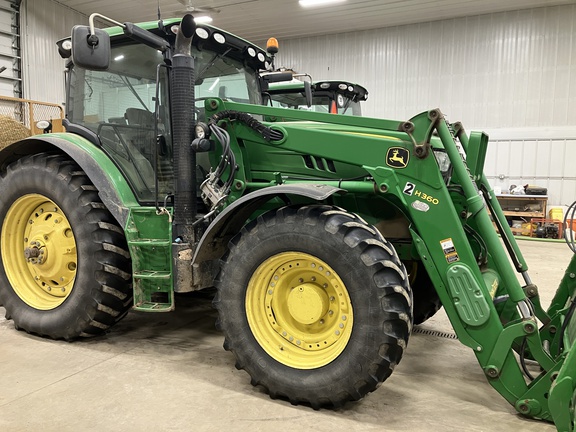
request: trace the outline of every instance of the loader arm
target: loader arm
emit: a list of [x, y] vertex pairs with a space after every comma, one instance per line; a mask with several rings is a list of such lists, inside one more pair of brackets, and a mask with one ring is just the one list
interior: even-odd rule
[[[452, 127], [439, 110], [431, 110], [404, 122], [375, 123], [369, 118], [331, 119], [329, 115], [289, 113], [293, 120], [304, 119], [322, 122], [325, 126], [303, 126], [296, 122], [279, 123], [271, 126], [284, 134], [281, 141], [258, 142], [259, 146], [274, 146], [271, 156], [294, 157], [309, 153], [314, 160], [327, 159], [357, 167], [366, 177], [344, 186], [341, 179], [319, 178], [318, 183], [340, 187], [355, 195], [372, 193], [401, 209], [409, 222], [412, 241], [433, 283], [460, 341], [473, 350], [490, 384], [522, 415], [555, 422], [559, 430], [573, 430], [574, 356], [571, 341], [566, 336], [560, 342], [557, 329], [570, 327], [570, 301], [574, 294], [574, 285], [566, 282], [555, 300], [556, 305], [546, 313], [540, 306], [536, 287], [531, 283], [526, 263], [509, 229], [503, 228], [504, 248], [494, 228], [488, 209], [500, 226], [505, 219], [483, 172], [483, 159], [488, 141], [485, 134], [474, 134], [469, 138], [462, 130], [458, 131], [459, 143]], [[250, 159], [254, 169], [258, 161], [249, 158], [251, 142], [255, 141], [253, 134], [240, 125], [234, 125], [238, 158]], [[264, 115], [262, 108], [213, 100], [211, 107], [214, 112], [233, 109]], [[286, 168], [280, 164], [276, 176], [270, 176], [267, 186], [274, 184], [274, 178], [286, 182], [298, 182], [297, 176], [283, 175]], [[440, 149], [450, 161], [450, 174], [443, 173], [435, 156]], [[261, 188], [249, 172], [239, 175], [245, 188]], [[524, 359], [529, 356], [542, 370], [535, 372], [527, 371]], [[509, 254], [527, 284], [522, 287], [509, 260]], [[483, 253], [479, 254], [471, 239], [481, 243]], [[355, 136], [354, 152], [350, 152], [350, 136]], [[333, 197], [336, 203], [346, 198]], [[258, 171], [263, 178], [267, 173]]]

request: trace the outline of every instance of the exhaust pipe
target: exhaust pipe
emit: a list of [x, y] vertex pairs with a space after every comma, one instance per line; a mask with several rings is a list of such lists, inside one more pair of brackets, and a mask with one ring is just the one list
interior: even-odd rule
[[172, 58], [171, 79], [171, 97], [172, 111], [175, 183], [174, 212], [174, 235], [182, 244], [189, 244], [194, 241], [193, 228], [193, 223], [197, 213], [196, 193], [197, 185], [195, 173], [196, 161], [196, 154], [191, 149], [194, 127], [196, 122], [194, 109], [195, 99], [195, 73], [194, 60], [191, 54], [191, 43], [196, 27], [192, 14], [186, 14], [182, 19], [179, 30], [176, 36], [175, 52]]

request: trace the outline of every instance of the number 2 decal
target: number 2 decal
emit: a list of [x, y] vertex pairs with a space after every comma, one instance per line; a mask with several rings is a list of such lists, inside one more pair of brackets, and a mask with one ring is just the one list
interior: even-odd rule
[[413, 193], [415, 188], [415, 184], [408, 182], [407, 182], [404, 188], [403, 193], [411, 196]]

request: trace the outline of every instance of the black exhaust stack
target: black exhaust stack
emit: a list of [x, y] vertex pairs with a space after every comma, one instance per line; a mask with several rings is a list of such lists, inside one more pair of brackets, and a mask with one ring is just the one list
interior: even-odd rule
[[197, 212], [196, 193], [197, 185], [195, 173], [196, 161], [196, 154], [191, 149], [195, 124], [195, 77], [194, 60], [191, 54], [191, 41], [196, 29], [196, 24], [192, 15], [186, 14], [182, 20], [176, 37], [175, 50], [172, 60], [171, 98], [172, 110], [174, 156], [176, 181], [174, 203], [174, 236], [177, 242], [189, 246], [194, 240], [193, 225]]

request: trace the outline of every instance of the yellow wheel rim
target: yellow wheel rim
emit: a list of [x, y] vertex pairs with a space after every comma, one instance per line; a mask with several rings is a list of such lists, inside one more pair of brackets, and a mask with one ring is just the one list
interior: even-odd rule
[[353, 311], [351, 301], [344, 283], [334, 270], [323, 261], [311, 255], [297, 252], [283, 252], [267, 259], [256, 269], [248, 284], [246, 296], [246, 312], [249, 325], [258, 343], [271, 357], [285, 365], [299, 369], [312, 369], [327, 365], [341, 354], [349, 342], [353, 325]]
[[28, 305], [38, 310], [49, 310], [60, 306], [71, 293], [76, 275], [77, 261], [76, 243], [70, 223], [59, 207], [51, 200], [39, 194], [28, 194], [15, 201], [8, 211], [2, 225], [0, 245], [3, 264], [9, 281], [16, 294]]

